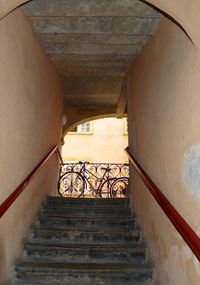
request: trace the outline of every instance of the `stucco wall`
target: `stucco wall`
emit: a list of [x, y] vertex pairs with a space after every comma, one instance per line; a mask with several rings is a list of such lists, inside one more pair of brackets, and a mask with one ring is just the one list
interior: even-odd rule
[[[1, 204], [22, 180], [54, 145], [60, 142], [62, 103], [62, 93], [59, 80], [55, 74], [36, 37], [28, 20], [19, 8], [0, 21], [0, 114], [0, 128], [1, 132], [0, 141], [0, 201]], [[20, 253], [20, 244], [22, 239], [26, 234], [40, 206], [41, 201], [47, 193], [52, 191], [55, 187], [57, 174], [57, 159], [54, 157], [33, 180], [28, 188], [8, 211], [0, 220], [0, 285], [9, 275], [10, 266], [15, 258]]]
[[[198, 189], [197, 184], [200, 179], [200, 133], [199, 129], [200, 115], [200, 68], [200, 53], [180, 29], [166, 18], [161, 24], [156, 34], [152, 37], [131, 69], [129, 76], [128, 113], [129, 117], [129, 142], [132, 151], [147, 172], [196, 232], [200, 236], [200, 224], [199, 220], [200, 204], [200, 183]], [[155, 263], [157, 274], [161, 285], [196, 285], [200, 283], [200, 267], [199, 263], [148, 192], [138, 177], [132, 169], [131, 174], [134, 179], [131, 199], [144, 232], [144, 236], [149, 245], [151, 255]]]

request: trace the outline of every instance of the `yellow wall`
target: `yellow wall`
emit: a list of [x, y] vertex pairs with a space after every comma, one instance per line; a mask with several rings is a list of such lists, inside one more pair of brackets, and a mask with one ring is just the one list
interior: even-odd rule
[[[49, 61], [35, 36], [30, 23], [21, 10], [19, 9], [11, 13], [0, 21], [0, 114], [0, 128], [1, 132], [0, 141], [0, 203], [2, 203], [15, 188], [48, 152], [54, 144], [60, 143], [61, 129], [62, 99], [62, 93], [59, 80], [55, 74]], [[57, 160], [54, 156], [51, 160], [34, 179], [24, 193], [19, 197], [15, 203], [0, 220], [0, 285], [8, 277], [11, 266], [15, 258], [19, 255], [21, 242], [33, 221], [41, 203], [48, 191], [55, 191], [56, 186], [57, 168]]]
[[[129, 79], [130, 89], [128, 97], [129, 131], [130, 136], [129, 141], [131, 150], [147, 172], [199, 236], [200, 234], [200, 224], [199, 220], [200, 206], [200, 183], [196, 185], [200, 178], [200, 129], [199, 125], [200, 119], [200, 51], [196, 49], [180, 28], [170, 21], [165, 19], [154, 36], [150, 40], [130, 70]], [[151, 254], [154, 260], [160, 284], [165, 285], [195, 285], [200, 284], [200, 264], [149, 193], [139, 178], [132, 169], [131, 173], [132, 189], [132, 203], [144, 232], [145, 238], [149, 245]]]
[[113, 118], [108, 119], [102, 119], [96, 120], [92, 122], [92, 134], [69, 134], [65, 136], [65, 143], [62, 149], [62, 154], [65, 161], [71, 161], [88, 160], [91, 162], [98, 162], [123, 163], [127, 162], [127, 158], [124, 152], [124, 149], [127, 145], [128, 141], [127, 134], [124, 133], [125, 128], [125, 121]]

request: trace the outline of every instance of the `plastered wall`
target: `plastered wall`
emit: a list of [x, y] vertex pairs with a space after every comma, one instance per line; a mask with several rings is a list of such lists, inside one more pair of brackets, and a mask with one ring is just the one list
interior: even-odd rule
[[[61, 131], [62, 97], [62, 91], [60, 87], [60, 83], [50, 63], [32, 30], [29, 20], [26, 18], [21, 9], [18, 9], [3, 18], [0, 22], [0, 135], [0, 202], [1, 204], [4, 200], [49, 151], [55, 144], [60, 143]], [[27, 234], [29, 228], [33, 221], [42, 201], [48, 193], [55, 191], [56, 180], [57, 176], [57, 158], [54, 156], [31, 183], [24, 193], [20, 196], [16, 202], [0, 220], [0, 285], [8, 278], [14, 260], [20, 253], [22, 240]]]
[[[199, 219], [200, 205], [200, 189], [197, 185], [200, 178], [200, 59], [199, 49], [195, 47], [182, 31], [182, 30], [166, 18], [161, 24], [156, 33], [149, 41], [139, 57], [130, 70], [129, 77], [128, 111], [129, 121], [129, 140], [130, 148], [146, 171], [167, 197], [183, 216], [200, 237], [200, 223]], [[200, 264], [194, 256], [148, 192], [132, 168], [131, 175], [132, 179], [131, 194], [131, 202], [134, 207], [144, 233], [144, 237], [149, 246], [151, 256], [155, 264], [157, 278], [162, 285], [195, 285], [200, 284]]]

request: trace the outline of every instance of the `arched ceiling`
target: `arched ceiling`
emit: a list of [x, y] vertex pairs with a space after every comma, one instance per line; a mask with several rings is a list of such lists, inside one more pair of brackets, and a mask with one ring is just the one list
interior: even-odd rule
[[25, 10], [32, 22], [35, 30], [46, 52], [53, 64], [63, 83], [65, 95], [65, 101], [66, 105], [80, 106], [117, 106], [122, 86], [123, 79], [130, 65], [135, 59], [148, 39], [149, 36], [153, 34], [160, 20], [160, 15], [152, 8], [138, 0], [61, 0], [57, 1], [53, 0], [34, 0], [25, 5]]

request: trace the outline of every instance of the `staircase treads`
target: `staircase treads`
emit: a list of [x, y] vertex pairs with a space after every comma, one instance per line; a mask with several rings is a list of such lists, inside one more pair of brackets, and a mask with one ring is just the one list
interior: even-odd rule
[[45, 224], [38, 221], [33, 225], [32, 230], [31, 232], [36, 230], [64, 230], [70, 232], [74, 232], [72, 231], [78, 232], [78, 230], [81, 234], [81, 232], [90, 233], [94, 232], [98, 234], [99, 233], [109, 233], [115, 235], [115, 233], [125, 233], [132, 232], [136, 230], [138, 230], [136, 219], [133, 220], [130, 225], [124, 225], [118, 224], [120, 225], [110, 226], [109, 224], [101, 225], [101, 227], [100, 228], [97, 224], [91, 225], [86, 227], [84, 224], [78, 225], [74, 225], [70, 226], [63, 223], [64, 219], [56, 219], [56, 221], [50, 225]]
[[38, 221], [35, 223], [28, 240], [24, 244], [24, 254], [20, 261], [15, 265], [15, 276], [12, 285], [106, 285], [148, 285], [152, 284], [153, 269], [147, 262], [146, 247], [141, 239], [141, 232], [138, 228], [135, 216], [131, 216], [131, 211], [127, 208], [127, 199], [64, 199], [55, 197], [48, 199], [41, 212]]
[[60, 273], [65, 272], [70, 269], [75, 271], [81, 269], [84, 273], [86, 269], [87, 270], [107, 270], [105, 271], [114, 270], [125, 270], [131, 270], [134, 272], [147, 272], [145, 271], [152, 272], [152, 269], [153, 270], [151, 265], [147, 263], [145, 265], [141, 264], [129, 263], [130, 264], [118, 263], [114, 263], [110, 264], [104, 263], [98, 264], [100, 263], [61, 263], [37, 262], [37, 263], [30, 261], [20, 261], [16, 264], [15, 271], [19, 272], [18, 271], [22, 268], [24, 272], [27, 271], [43, 271], [48, 270]]
[[88, 224], [82, 223], [68, 223], [66, 222], [65, 224], [61, 222], [59, 224], [58, 220], [55, 224], [53, 221], [47, 221], [45, 224], [45, 221], [41, 221], [41, 223], [35, 224], [35, 227], [33, 228], [40, 229], [62, 229], [72, 231], [73, 229], [83, 231], [81, 230], [85, 230], [87, 228], [88, 231], [95, 231], [95, 228], [97, 231], [100, 227], [102, 230], [103, 231], [120, 230], [127, 231], [136, 229], [136, 227], [135, 223], [132, 222], [121, 224], [122, 225], [118, 224], [112, 225], [108, 223], [101, 224], [95, 223], [86, 223]]
[[53, 215], [53, 217], [63, 217], [69, 219], [77, 219], [96, 220], [107, 220], [105, 221], [114, 220], [130, 220], [134, 217], [131, 215], [121, 215], [115, 214], [105, 215], [101, 213], [100, 213], [97, 215], [94, 214], [96, 213], [91, 214], [85, 213], [72, 212], [66, 213], [63, 211], [43, 211], [45, 212], [41, 212], [40, 216], [44, 217], [48, 217]]
[[54, 219], [60, 219], [61, 221], [66, 220], [66, 221], [82, 222], [102, 223], [109, 223], [109, 222], [113, 224], [125, 223], [130, 222], [134, 222], [134, 217], [130, 216], [126, 217], [116, 217], [118, 216], [110, 217], [111, 216], [101, 217], [90, 216], [84, 217], [73, 217], [75, 216], [66, 217], [63, 215], [59, 215], [52, 213], [46, 214], [44, 213], [39, 216], [39, 221], [43, 220]]
[[[110, 265], [104, 264], [101, 265], [97, 264], [77, 264], [75, 268], [73, 264], [60, 264], [59, 269], [56, 264], [37, 264], [35, 267], [35, 264], [29, 263], [23, 264], [22, 262], [16, 269], [16, 275], [19, 281], [26, 282], [28, 283], [18, 283], [21, 284], [27, 284], [31, 281], [35, 283], [30, 283], [35, 285], [38, 284], [55, 284], [66, 284], [70, 285], [81, 284], [87, 285], [85, 284], [103, 284], [110, 285], [114, 284], [121, 285], [142, 285], [148, 283], [142, 283], [152, 279], [153, 270], [151, 266], [143, 266], [130, 264], [129, 266], [125, 266], [122, 264], [114, 264]], [[42, 281], [45, 283], [36, 283]], [[61, 283], [66, 282], [68, 283]]]
[[59, 216], [61, 215], [67, 217], [85, 217], [83, 216], [90, 217], [99, 217], [103, 218], [116, 216], [119, 217], [129, 217], [132, 215], [131, 214], [130, 210], [126, 209], [122, 210], [121, 208], [116, 210], [117, 209], [113, 209], [101, 210], [99, 208], [89, 209], [76, 209], [74, 206], [73, 209], [60, 209], [59, 207], [55, 209], [53, 208], [43, 208], [42, 210], [42, 214], [47, 215], [51, 214]]
[[[66, 248], [85, 248], [89, 249], [96, 248], [100, 248], [100, 250], [103, 246], [106, 250], [106, 248], [111, 248], [115, 245], [113, 244], [88, 244], [84, 243], [80, 244], [72, 243], [64, 244], [66, 243], [57, 244], [53, 243], [53, 244], [46, 243], [46, 240], [45, 243], [43, 243], [44, 241], [35, 242], [34, 239], [33, 241], [29, 241], [24, 243], [24, 248], [28, 247], [29, 245], [31, 246], [35, 246], [35, 247], [39, 245], [39, 246], [50, 247]], [[140, 246], [146, 248], [143, 243], [134, 242], [136, 243], [131, 242], [133, 243], [117, 244], [117, 248], [119, 249], [119, 248], [123, 249], [128, 248], [132, 247], [131, 248], [139, 247]]]
[[46, 223], [43, 221], [40, 222], [42, 223], [38, 223], [34, 225], [33, 229], [50, 229], [48, 228], [54, 229], [63, 230], [61, 229], [72, 231], [75, 229], [75, 230], [86, 231], [95, 231], [95, 228], [98, 232], [99, 226], [102, 230], [102, 232], [111, 232], [120, 231], [124, 232], [137, 229], [136, 228], [136, 224], [134, 222], [122, 224], [116, 224], [113, 226], [112, 226], [109, 224], [98, 225], [97, 223], [95, 224], [89, 224], [85, 225], [84, 223], [78, 224], [73, 224], [75, 223], [70, 224], [56, 223], [58, 224], [53, 223], [53, 221]]
[[72, 205], [74, 204], [78, 204], [89, 205], [87, 204], [94, 205], [101, 205], [105, 206], [114, 204], [115, 205], [119, 205], [124, 206], [128, 204], [128, 200], [124, 198], [96, 198], [98, 199], [92, 198], [75, 198], [77, 199], [71, 198], [52, 197], [48, 197], [46, 204], [68, 204]]
[[43, 206], [44, 209], [64, 209], [62, 210], [66, 209], [66, 210], [70, 209], [75, 210], [73, 209], [78, 209], [91, 210], [96, 209], [100, 211], [105, 210], [105, 211], [114, 210], [120, 210], [126, 209], [130, 210], [131, 209], [127, 206], [129, 205], [120, 205], [122, 204], [117, 205], [113, 203], [111, 204], [105, 205], [98, 203], [100, 204], [91, 204], [89, 203], [85, 205], [85, 204], [78, 203], [78, 204], [59, 203], [45, 203]]
[[85, 229], [89, 230], [102, 229], [102, 233], [105, 230], [113, 229], [118, 230], [122, 229], [124, 232], [124, 229], [130, 230], [136, 228], [136, 224], [134, 219], [126, 220], [119, 220], [113, 221], [113, 224], [111, 221], [101, 220], [81, 219], [75, 220], [77, 219], [52, 218], [42, 217], [35, 225], [36, 228], [41, 228], [45, 229], [45, 228], [73, 230], [73, 229], [80, 230]]
[[30, 260], [38, 262], [38, 261], [49, 262], [67, 262], [73, 261], [75, 263], [80, 262], [85, 263], [91, 262], [98, 263], [123, 263], [121, 262], [128, 263], [144, 263], [146, 260], [146, 249], [142, 247], [125, 247], [121, 248], [117, 247], [102, 247], [104, 246], [98, 247], [82, 247], [80, 248], [76, 246], [72, 248], [73, 247], [60, 247], [52, 246], [44, 245], [46, 246], [41, 246], [37, 244], [29, 244], [25, 246], [25, 251], [24, 260]]
[[29, 238], [28, 242], [33, 242], [31, 241], [40, 242], [43, 240], [48, 244], [51, 243], [55, 243], [55, 244], [64, 242], [87, 243], [91, 244], [94, 243], [101, 243], [99, 244], [106, 243], [112, 243], [116, 244], [124, 242], [139, 242], [140, 240], [140, 232], [139, 230], [127, 231], [128, 232], [114, 231], [109, 232], [107, 231], [104, 232], [100, 231], [84, 231], [76, 230], [70, 231], [66, 229], [40, 229], [38, 228], [33, 230]]

